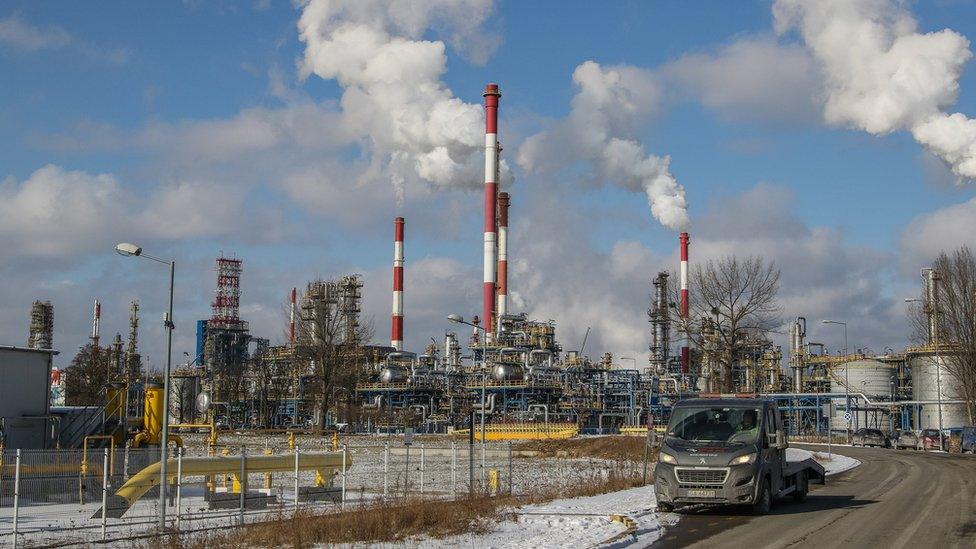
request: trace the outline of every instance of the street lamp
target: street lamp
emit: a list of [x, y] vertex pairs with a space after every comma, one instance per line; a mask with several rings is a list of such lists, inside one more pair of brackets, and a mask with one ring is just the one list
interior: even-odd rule
[[164, 320], [164, 326], [167, 332], [167, 353], [163, 381], [163, 413], [160, 443], [161, 447], [160, 465], [159, 524], [160, 531], [166, 528], [166, 495], [168, 444], [168, 431], [170, 407], [170, 377], [172, 358], [172, 334], [175, 326], [172, 320], [173, 314], [175, 261], [171, 260], [167, 261], [144, 253], [141, 247], [130, 243], [118, 243], [115, 248], [117, 253], [124, 256], [142, 257], [169, 266], [170, 275], [169, 280], [169, 298], [168, 311]]
[[[845, 362], [845, 391], [846, 413], [851, 414], [849, 384], [849, 360], [847, 356], [849, 351], [848, 344], [848, 334], [847, 323], [845, 322], [830, 320], [822, 320], [822, 324], [835, 324], [844, 326], [844, 332], [845, 344], [844, 348]], [[847, 436], [848, 434], [848, 443], [850, 440], [850, 423], [848, 420]]]
[[[479, 339], [482, 345], [482, 385], [480, 415], [481, 429], [482, 455], [482, 468], [484, 474], [486, 456], [485, 452], [486, 438], [485, 414], [486, 400], [487, 368], [487, 330], [480, 325], [465, 321], [461, 315], [455, 314], [451, 314], [447, 316], [447, 320], [455, 323], [467, 325], [483, 332], [483, 336]], [[473, 436], [474, 426], [472, 417], [471, 431], [472, 435], [469, 439], [469, 494], [473, 486]]]

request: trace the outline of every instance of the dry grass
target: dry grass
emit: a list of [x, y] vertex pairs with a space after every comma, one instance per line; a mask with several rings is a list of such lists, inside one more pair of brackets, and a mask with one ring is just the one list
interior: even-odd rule
[[203, 549], [213, 547], [249, 548], [254, 547], [310, 547], [316, 544], [365, 544], [383, 542], [403, 542], [417, 537], [440, 538], [465, 533], [482, 533], [490, 530], [492, 525], [504, 517], [506, 509], [563, 498], [589, 496], [636, 487], [643, 484], [641, 477], [631, 472], [621, 470], [579, 478], [563, 486], [551, 486], [522, 496], [476, 497], [450, 501], [411, 499], [384, 505], [368, 506], [364, 505], [344, 512], [320, 515], [302, 513], [272, 521], [247, 526], [241, 529], [185, 538], [172, 537], [151, 546], [175, 549]]
[[[553, 440], [539, 440], [522, 443], [515, 447], [519, 450], [537, 451], [539, 457], [597, 458], [615, 460], [629, 460], [638, 461], [644, 459], [645, 437], [617, 436], [604, 436], [600, 437]], [[651, 460], [655, 459], [657, 449], [651, 449]]]

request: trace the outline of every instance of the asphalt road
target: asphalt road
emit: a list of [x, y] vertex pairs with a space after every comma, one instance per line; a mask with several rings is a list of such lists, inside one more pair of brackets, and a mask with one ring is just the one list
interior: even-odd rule
[[[693, 547], [749, 549], [756, 548], [870, 548], [976, 548], [976, 456], [968, 456], [879, 449], [841, 447], [840, 453], [859, 459], [862, 464], [850, 471], [828, 478], [826, 486], [812, 485], [806, 502], [797, 505], [790, 500], [777, 501], [769, 516], [750, 516], [747, 511], [730, 508], [701, 511], [683, 515], [652, 547]], [[824, 447], [806, 447], [816, 451], [825, 451]]]

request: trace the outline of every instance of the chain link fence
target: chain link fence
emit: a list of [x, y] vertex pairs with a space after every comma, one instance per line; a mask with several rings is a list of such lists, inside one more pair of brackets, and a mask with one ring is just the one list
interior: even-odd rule
[[[307, 448], [268, 444], [227, 445], [211, 449], [199, 446], [172, 452], [165, 503], [167, 529], [188, 533], [287, 517], [296, 511], [326, 513], [392, 503], [412, 498], [449, 499], [487, 495], [522, 495], [598, 481], [614, 474], [636, 475], [641, 466], [640, 462], [542, 457], [520, 451], [510, 443], [465, 443], [446, 440], [405, 444], [402, 438], [355, 438], [348, 439], [333, 451], [328, 442]], [[112, 512], [120, 507], [117, 491], [142, 470], [159, 462], [159, 449], [5, 450], [0, 468], [0, 537], [8, 545], [53, 546], [104, 540], [132, 539], [157, 534], [161, 507], [158, 486], [143, 493], [118, 517]], [[181, 464], [211, 453], [242, 464], [239, 471], [207, 475], [186, 473]], [[255, 456], [279, 456], [290, 465], [268, 471], [255, 471]], [[329, 455], [336, 466], [315, 468], [299, 464]]]

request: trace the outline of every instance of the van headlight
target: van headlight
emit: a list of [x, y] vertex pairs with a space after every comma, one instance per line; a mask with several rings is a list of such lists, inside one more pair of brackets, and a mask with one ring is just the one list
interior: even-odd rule
[[677, 461], [675, 457], [662, 451], [659, 455], [659, 462], [667, 464], [676, 465]]
[[728, 465], [736, 465], [751, 464], [755, 462], [757, 455], [756, 453], [749, 453], [751, 454], [742, 455], [732, 459]]

